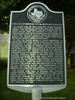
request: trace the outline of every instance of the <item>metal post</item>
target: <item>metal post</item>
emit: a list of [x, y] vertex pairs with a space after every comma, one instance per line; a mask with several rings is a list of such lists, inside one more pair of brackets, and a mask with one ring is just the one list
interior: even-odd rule
[[41, 100], [41, 96], [42, 92], [40, 88], [36, 88], [36, 87], [32, 89], [32, 100]]

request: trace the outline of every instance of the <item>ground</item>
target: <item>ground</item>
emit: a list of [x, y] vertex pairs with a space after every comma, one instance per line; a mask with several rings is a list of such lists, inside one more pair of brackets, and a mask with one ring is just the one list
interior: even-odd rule
[[[58, 98], [62, 97], [66, 99], [63, 100], [75, 100], [75, 68], [70, 68], [72, 69], [68, 69], [67, 72], [67, 79], [68, 83], [67, 81], [67, 87], [64, 89], [56, 92], [44, 94], [42, 94], [42, 97], [46, 97], [45, 98], [41, 100], [52, 100], [54, 99], [49, 99], [51, 96], [51, 98], [54, 97], [52, 98], [56, 97], [60, 97]], [[32, 96], [31, 94], [24, 93], [15, 91], [7, 88], [7, 83], [6, 85], [7, 77], [7, 70], [5, 69], [1, 71], [0, 72], [0, 100], [31, 100]], [[56, 100], [58, 100], [57, 98]], [[60, 98], [59, 100], [61, 100]]]

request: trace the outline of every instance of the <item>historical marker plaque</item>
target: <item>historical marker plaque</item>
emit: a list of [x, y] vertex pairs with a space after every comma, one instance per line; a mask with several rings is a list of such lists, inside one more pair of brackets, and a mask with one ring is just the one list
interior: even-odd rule
[[13, 11], [11, 12], [10, 27], [10, 44], [9, 51], [8, 70], [8, 84], [11, 85], [32, 85], [30, 86], [35, 85], [47, 85], [49, 86], [54, 85], [64, 86], [66, 83], [66, 61], [65, 44], [65, 40], [64, 23], [64, 19], [63, 12], [55, 12], [50, 10], [47, 6], [42, 3], [37, 2], [31, 4], [25, 9], [22, 11]]

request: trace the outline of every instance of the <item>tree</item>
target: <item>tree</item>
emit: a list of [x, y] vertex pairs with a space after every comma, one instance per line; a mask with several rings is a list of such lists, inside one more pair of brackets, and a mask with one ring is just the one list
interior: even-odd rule
[[9, 21], [10, 15], [10, 11], [14, 9], [15, 7], [16, 9], [16, 5], [22, 0], [13, 0], [15, 1], [11, 0], [1, 0], [0, 5], [0, 30], [4, 31], [8, 31]]
[[[34, 2], [36, 1], [34, 0], [0, 0], [0, 30], [7, 31], [8, 31], [9, 24], [10, 12], [13, 10], [21, 10], [25, 8], [29, 3]], [[75, 15], [74, 11], [75, 13], [74, 9], [75, 5], [75, 0], [60, 0], [59, 2], [56, 0], [41, 0], [41, 2], [45, 3], [50, 9], [57, 11], [61, 11], [65, 12], [65, 16], [69, 15], [67, 16], [69, 17], [72, 16], [70, 17], [74, 16], [75, 16]], [[67, 30], [66, 33], [66, 34], [71, 33], [71, 34], [73, 33], [69, 31], [71, 30], [72, 26], [73, 28], [72, 24], [71, 22], [71, 27], [69, 28], [70, 30]], [[74, 20], [75, 22], [74, 18], [72, 22], [74, 22], [75, 24]], [[64, 18], [67, 20], [69, 19]], [[69, 21], [68, 24], [70, 24]], [[40, 3], [40, 0], [38, 0], [39, 1]], [[67, 28], [67, 24], [66, 27]]]

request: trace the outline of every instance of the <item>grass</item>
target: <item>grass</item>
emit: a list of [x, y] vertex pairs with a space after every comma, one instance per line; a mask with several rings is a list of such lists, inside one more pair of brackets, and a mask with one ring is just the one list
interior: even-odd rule
[[49, 96], [50, 97], [65, 97], [66, 99], [67, 100], [75, 100], [75, 69], [74, 68], [72, 69], [68, 69], [68, 71], [67, 75], [68, 73], [67, 78], [67, 87], [64, 89], [56, 92], [45, 94], [43, 95], [47, 97]]
[[8, 43], [6, 43], [3, 45], [0, 44], [0, 57], [3, 59], [8, 57]]
[[31, 96], [31, 94], [22, 93], [12, 90], [8, 89], [7, 86], [6, 82], [7, 80], [6, 81], [7, 76], [7, 72], [5, 68], [3, 71], [0, 71], [0, 100], [30, 100]]
[[[31, 98], [31, 94], [24, 93], [12, 90], [7, 88], [6, 80], [7, 76], [7, 74], [6, 76], [7, 72], [5, 68], [4, 70], [0, 71], [0, 100], [31, 100], [32, 96]], [[65, 97], [66, 99], [64, 100], [75, 100], [75, 69], [73, 68], [69, 69], [68, 68], [68, 73], [67, 77], [68, 77], [67, 87], [64, 89], [56, 92], [44, 94], [41, 96], [46, 98], [49, 97]], [[50, 100], [48, 99], [41, 99], [44, 100]]]

